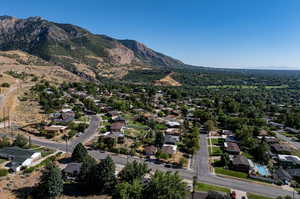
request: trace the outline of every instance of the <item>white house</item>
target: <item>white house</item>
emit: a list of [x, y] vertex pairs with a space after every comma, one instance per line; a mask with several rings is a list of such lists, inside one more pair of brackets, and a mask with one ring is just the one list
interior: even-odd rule
[[37, 152], [32, 150], [24, 149], [17, 147], [7, 147], [0, 149], [0, 158], [2, 158], [6, 159], [10, 161], [6, 166], [10, 169], [16, 172], [20, 171], [23, 168], [29, 167], [33, 165], [34, 162], [41, 158], [41, 152]]

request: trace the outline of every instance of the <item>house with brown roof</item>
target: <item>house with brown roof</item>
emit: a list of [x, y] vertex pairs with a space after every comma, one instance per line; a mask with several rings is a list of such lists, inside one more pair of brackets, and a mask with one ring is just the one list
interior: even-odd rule
[[245, 157], [241, 155], [238, 155], [234, 157], [232, 161], [232, 166], [233, 170], [244, 172], [248, 173], [250, 171], [251, 167], [248, 159]]
[[241, 154], [240, 153], [240, 149], [237, 143], [231, 142], [224, 142], [224, 147], [226, 152], [230, 154], [237, 155]]
[[154, 156], [155, 155], [157, 151], [157, 147], [156, 147], [152, 145], [148, 146], [147, 145], [144, 149], [144, 154], [147, 156]]
[[125, 124], [124, 122], [115, 122], [111, 124], [110, 128], [111, 132], [119, 132], [123, 133], [124, 132]]
[[277, 143], [276, 144], [272, 144], [271, 147], [272, 151], [277, 154], [291, 154], [292, 151], [290, 147], [286, 145]]
[[56, 125], [52, 125], [50, 126], [46, 126], [44, 127], [44, 131], [45, 131], [49, 134], [53, 135], [53, 136], [58, 134], [65, 133], [68, 127], [66, 126]]
[[161, 149], [162, 152], [167, 154], [172, 155], [176, 153], [177, 151], [177, 146], [176, 145], [172, 145], [164, 144], [162, 148]]

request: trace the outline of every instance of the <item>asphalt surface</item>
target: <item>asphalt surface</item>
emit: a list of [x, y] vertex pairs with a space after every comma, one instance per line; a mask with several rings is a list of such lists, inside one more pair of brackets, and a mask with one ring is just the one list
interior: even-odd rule
[[75, 138], [73, 141], [69, 141], [68, 143], [59, 143], [57, 142], [40, 140], [32, 138], [32, 143], [38, 145], [44, 146], [50, 148], [60, 150], [66, 152], [70, 152], [70, 153], [74, 150], [75, 146], [79, 143], [85, 143], [94, 137], [98, 133], [98, 129], [100, 121], [100, 119], [98, 116], [93, 115], [91, 118], [89, 126], [85, 131], [85, 132], [80, 135], [80, 136]]

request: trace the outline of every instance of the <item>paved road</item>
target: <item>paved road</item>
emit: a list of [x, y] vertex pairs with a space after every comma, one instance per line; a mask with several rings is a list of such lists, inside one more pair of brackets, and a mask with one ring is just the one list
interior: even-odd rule
[[[100, 120], [101, 119], [97, 116], [91, 116], [91, 120], [88, 128], [87, 128], [83, 134], [78, 137], [75, 138], [75, 140], [69, 142], [67, 147], [66, 143], [62, 143], [46, 140], [35, 138], [32, 137], [31, 140], [33, 144], [47, 147], [52, 149], [59, 150], [66, 152], [72, 152], [75, 147], [78, 143], [85, 143], [90, 140], [97, 135], [98, 131], [97, 131], [99, 126]], [[0, 134], [3, 136], [5, 135], [10, 136], [10, 134]]]
[[[208, 152], [207, 135], [201, 133], [200, 138], [200, 149], [196, 155], [197, 156], [194, 163], [199, 165], [198, 166], [196, 172], [198, 179], [202, 182], [210, 184], [228, 187], [233, 189], [237, 189], [243, 191], [254, 193], [267, 196], [274, 197], [283, 196], [288, 195], [293, 196], [293, 192], [270, 186], [261, 184], [253, 183], [245, 181], [234, 179], [225, 178], [213, 175], [210, 171], [208, 167], [208, 159], [209, 155]], [[300, 198], [300, 195], [296, 194], [295, 193], [295, 198]]]

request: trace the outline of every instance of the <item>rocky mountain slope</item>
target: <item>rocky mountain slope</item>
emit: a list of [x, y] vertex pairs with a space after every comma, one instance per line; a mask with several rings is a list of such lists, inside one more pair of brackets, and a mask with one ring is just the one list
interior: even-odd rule
[[[167, 67], [185, 65], [180, 61], [157, 52], [136, 41], [130, 40], [119, 40], [103, 35], [94, 34], [80, 27], [69, 24], [61, 24], [48, 21], [39, 17], [32, 17], [25, 19], [20, 19], [9, 16], [0, 16], [0, 50], [4, 51], [11, 50], [21, 50], [41, 58], [45, 60], [62, 66], [68, 70], [78, 74], [85, 75], [82, 69], [83, 68], [96, 76], [106, 68], [116, 66], [132, 65], [137, 66], [165, 66]], [[91, 74], [86, 75], [91, 76]]]

